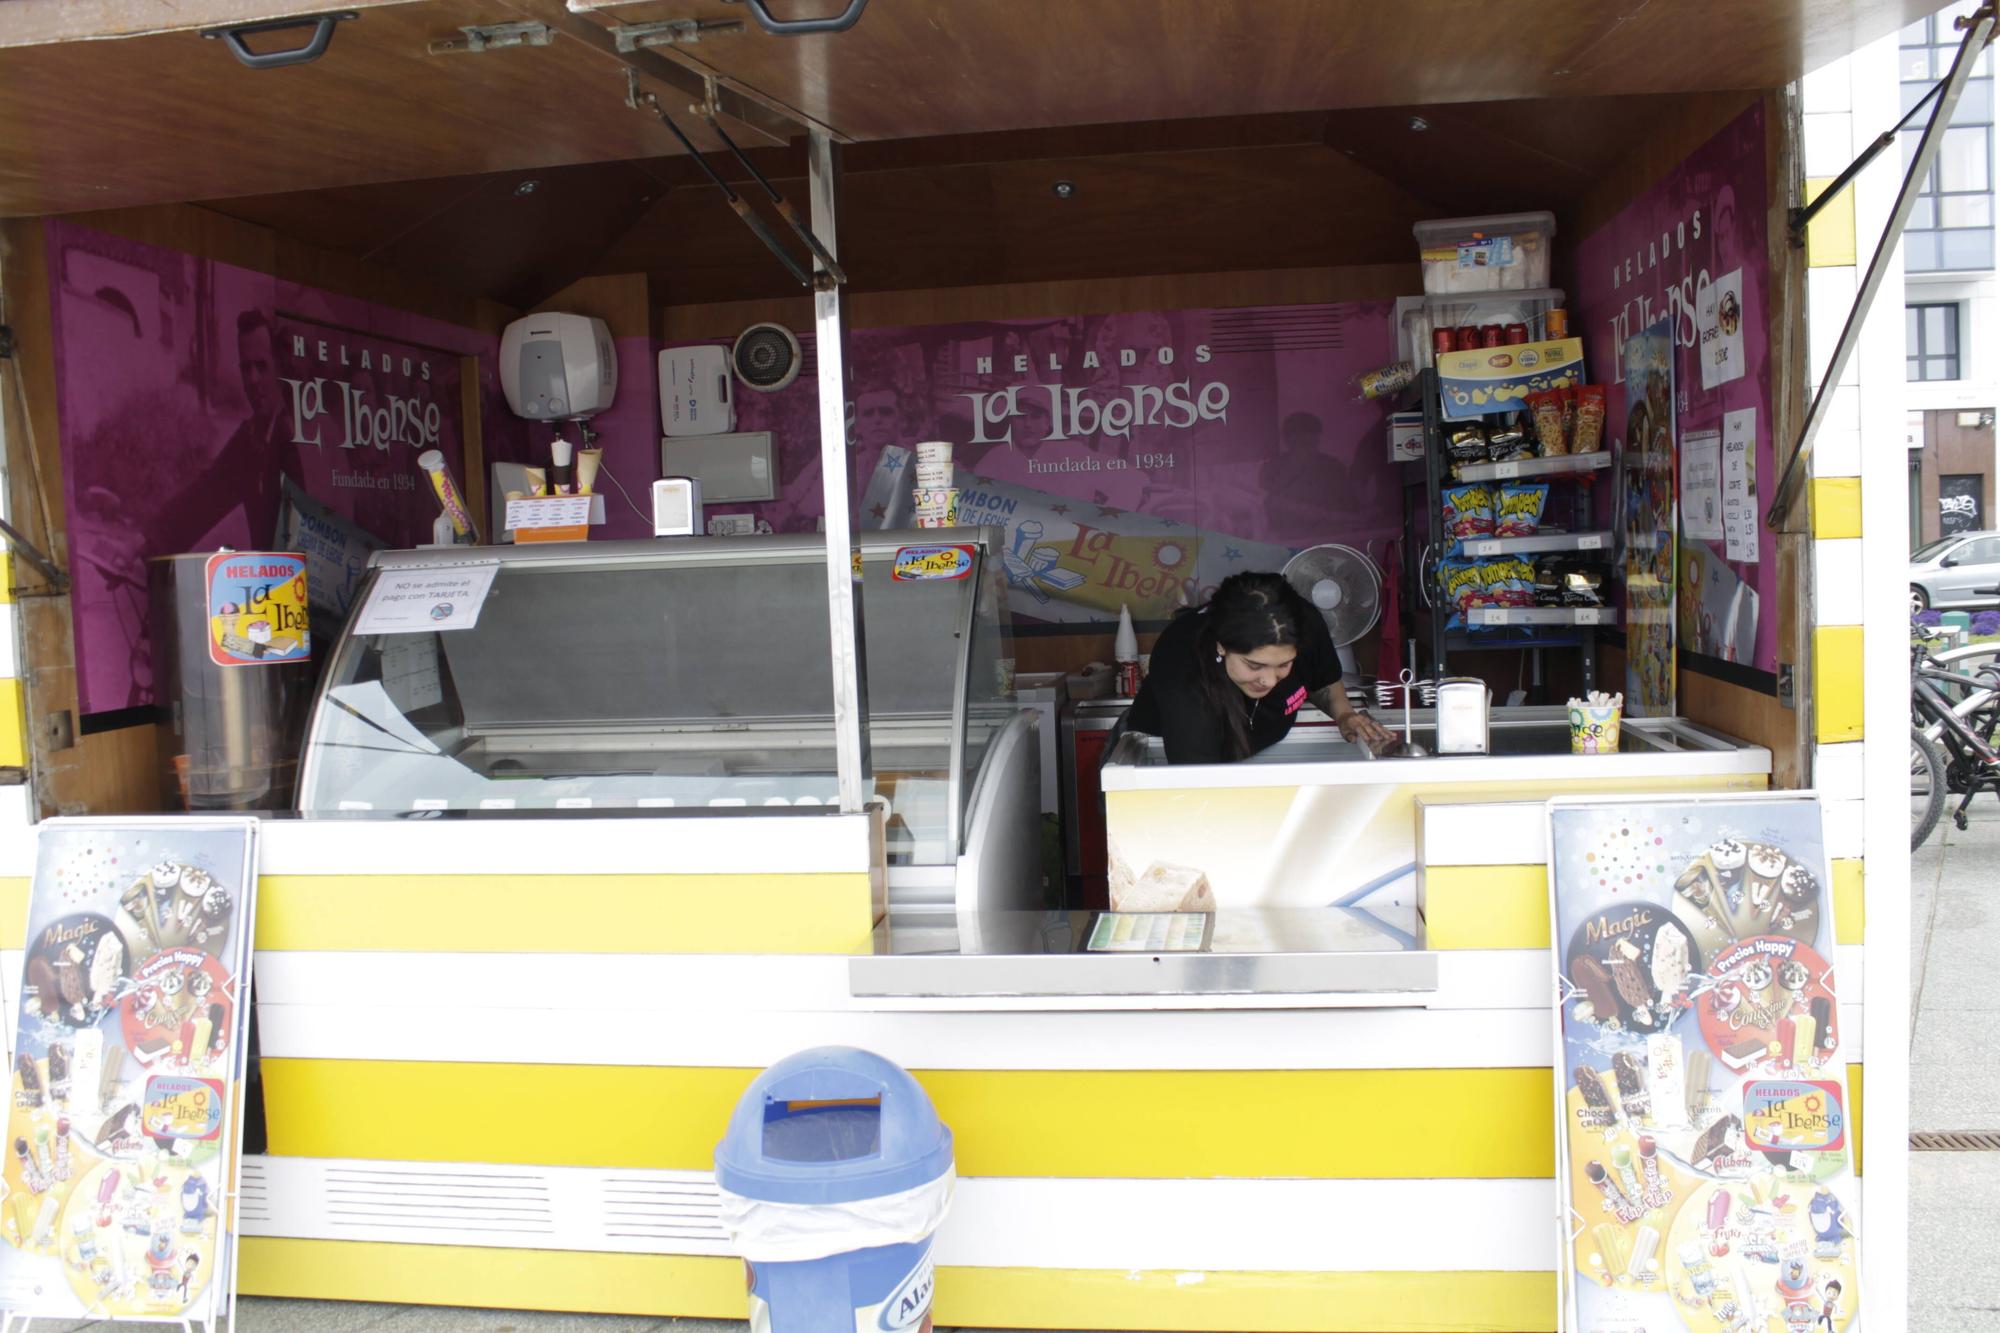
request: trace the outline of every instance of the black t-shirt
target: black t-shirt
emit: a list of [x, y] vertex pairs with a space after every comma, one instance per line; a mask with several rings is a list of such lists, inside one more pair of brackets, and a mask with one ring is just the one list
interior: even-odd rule
[[[1205, 613], [1182, 614], [1161, 634], [1152, 651], [1149, 672], [1125, 721], [1128, 728], [1162, 738], [1169, 764], [1221, 763], [1227, 761], [1227, 725], [1201, 687], [1199, 671], [1222, 669], [1212, 662], [1202, 663], [1201, 632], [1206, 622]], [[1269, 693], [1255, 701], [1230, 685], [1233, 702], [1243, 707], [1252, 754], [1286, 737], [1310, 695], [1340, 680], [1339, 658], [1322, 619], [1313, 615], [1303, 617], [1301, 640], [1291, 672]]]

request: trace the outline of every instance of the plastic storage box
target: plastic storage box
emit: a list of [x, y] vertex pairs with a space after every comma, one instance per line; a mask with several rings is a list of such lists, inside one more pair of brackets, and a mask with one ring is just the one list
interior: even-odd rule
[[1433, 296], [1546, 288], [1551, 280], [1551, 253], [1555, 224], [1552, 212], [1537, 212], [1427, 221], [1415, 224], [1413, 229], [1420, 251], [1425, 292]]

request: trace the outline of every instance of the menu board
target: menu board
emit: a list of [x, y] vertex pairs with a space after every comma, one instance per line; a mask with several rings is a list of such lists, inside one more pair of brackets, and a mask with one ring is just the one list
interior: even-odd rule
[[255, 819], [50, 820], [40, 826], [9, 1084], [7, 1143], [0, 1193], [0, 1306], [10, 1317], [212, 1321], [229, 1311], [236, 1251], [229, 1210], [239, 1154], [236, 1088], [244, 1068], [255, 874]]
[[1551, 801], [1551, 888], [1557, 987], [1558, 1190], [1563, 1209], [1559, 1260], [1565, 1327], [1571, 1333], [1717, 1333], [1859, 1329], [1858, 1193], [1828, 873], [1819, 803], [1810, 797], [1731, 797], [1670, 802]]

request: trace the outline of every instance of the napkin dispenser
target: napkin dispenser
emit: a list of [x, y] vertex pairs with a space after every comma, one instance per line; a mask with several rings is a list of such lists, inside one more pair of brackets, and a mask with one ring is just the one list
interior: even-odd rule
[[1456, 754], [1487, 754], [1489, 750], [1491, 692], [1482, 680], [1470, 678], [1446, 678], [1438, 683], [1436, 705], [1436, 752], [1441, 755]]

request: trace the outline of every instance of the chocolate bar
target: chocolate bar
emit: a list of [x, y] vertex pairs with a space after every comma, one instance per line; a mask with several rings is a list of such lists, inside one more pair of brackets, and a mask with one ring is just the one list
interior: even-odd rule
[[1576, 957], [1571, 966], [1571, 979], [1578, 988], [1583, 991], [1600, 1021], [1615, 1018], [1618, 1012], [1616, 991], [1609, 973], [1598, 959], [1587, 954]]

